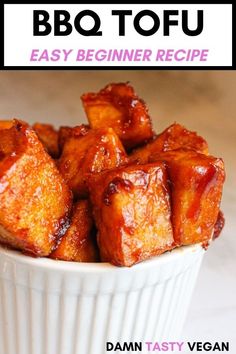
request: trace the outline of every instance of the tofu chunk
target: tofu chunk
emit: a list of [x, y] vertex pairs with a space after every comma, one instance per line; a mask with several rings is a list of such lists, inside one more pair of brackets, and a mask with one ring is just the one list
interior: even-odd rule
[[65, 233], [71, 207], [71, 193], [51, 158], [46, 152], [34, 131], [27, 124], [15, 120], [12, 128], [5, 130], [0, 130], [0, 242], [13, 247], [38, 256], [46, 256], [53, 250], [61, 236]]
[[152, 156], [151, 161], [164, 161], [167, 165], [172, 188], [172, 222], [175, 242], [179, 245], [186, 245], [198, 243], [207, 243], [212, 237], [219, 210], [221, 200], [223, 184], [225, 177], [224, 165], [222, 159], [204, 155], [193, 151], [180, 149], [163, 153]]
[[98, 231], [98, 243], [100, 251], [101, 259], [118, 266], [131, 266], [152, 256], [158, 255], [174, 247], [172, 228], [170, 218], [171, 214], [166, 172], [163, 163], [154, 163], [156, 164], [128, 166], [91, 176], [88, 183], [94, 214], [96, 224]]
[[144, 146], [137, 149], [133, 151], [130, 155], [130, 161], [135, 161], [141, 164], [144, 164], [148, 162], [150, 156], [155, 153], [159, 153], [163, 152], [177, 149], [181, 148], [185, 148], [199, 152], [208, 155], [208, 145], [206, 141], [195, 132], [187, 130], [187, 129], [179, 124], [174, 123], [151, 141]]
[[108, 85], [97, 93], [87, 93], [81, 96], [83, 104], [90, 126], [94, 129], [108, 127], [112, 127], [120, 138], [125, 148], [129, 149], [142, 144], [147, 140], [153, 137], [152, 125], [145, 102], [137, 96], [132, 86], [126, 83], [120, 83], [118, 84], [110, 84]]
[[65, 142], [68, 138], [73, 137], [77, 137], [86, 135], [89, 129], [89, 126], [87, 125], [81, 124], [83, 125], [73, 127], [63, 126], [62, 125], [59, 129], [58, 136], [58, 140], [59, 148], [60, 152], [62, 152]]
[[73, 136], [67, 139], [65, 142], [61, 157], [58, 162], [58, 168], [76, 197], [85, 198], [88, 194], [88, 189], [86, 183], [88, 174], [93, 173], [97, 173], [107, 169], [115, 168], [126, 162], [127, 162], [127, 156], [123, 147], [118, 137], [112, 128], [100, 128], [102, 129], [90, 130], [83, 136]]
[[98, 249], [96, 243], [96, 236], [94, 232], [93, 225], [93, 220], [92, 215], [91, 208], [87, 200], [81, 200], [74, 204], [71, 221], [70, 225], [57, 248], [50, 256], [51, 258], [56, 259], [68, 261], [83, 262], [94, 262], [98, 261]]
[[0, 120], [0, 130], [4, 129], [8, 129], [12, 127], [13, 123], [13, 120]]
[[53, 125], [49, 124], [36, 123], [32, 126], [37, 135], [39, 139], [42, 143], [49, 155], [54, 158], [58, 158], [59, 156], [58, 134], [58, 131], [54, 129]]

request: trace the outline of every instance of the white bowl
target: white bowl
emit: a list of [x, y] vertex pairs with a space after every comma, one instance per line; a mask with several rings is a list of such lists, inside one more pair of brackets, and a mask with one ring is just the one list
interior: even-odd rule
[[181, 331], [204, 252], [200, 244], [177, 249], [136, 265], [130, 268], [119, 268], [106, 263], [78, 263], [58, 261], [42, 258], [31, 258], [16, 251], [0, 248], [0, 353], [7, 354], [106, 354], [106, 342], [115, 342], [175, 341], [179, 339]]

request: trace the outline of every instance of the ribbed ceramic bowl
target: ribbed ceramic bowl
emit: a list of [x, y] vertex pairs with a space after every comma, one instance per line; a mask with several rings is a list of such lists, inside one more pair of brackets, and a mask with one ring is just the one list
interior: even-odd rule
[[106, 263], [94, 264], [57, 261], [44, 258], [40, 259], [31, 258], [15, 251], [0, 248], [0, 354], [106, 354], [106, 342], [178, 340], [179, 338], [204, 252], [200, 244], [177, 249], [129, 268], [119, 268]]

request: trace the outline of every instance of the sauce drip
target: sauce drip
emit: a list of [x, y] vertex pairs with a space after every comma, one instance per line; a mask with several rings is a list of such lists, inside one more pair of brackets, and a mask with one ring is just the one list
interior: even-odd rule
[[215, 222], [214, 229], [213, 240], [214, 240], [219, 237], [220, 234], [223, 228], [225, 223], [225, 219], [223, 214], [222, 211], [219, 211], [216, 223]]
[[190, 219], [195, 219], [195, 220], [199, 217], [201, 200], [203, 194], [212, 181], [215, 177], [216, 173], [216, 170], [214, 166], [211, 166], [205, 174], [197, 184], [195, 191], [194, 198], [187, 212], [186, 217]]

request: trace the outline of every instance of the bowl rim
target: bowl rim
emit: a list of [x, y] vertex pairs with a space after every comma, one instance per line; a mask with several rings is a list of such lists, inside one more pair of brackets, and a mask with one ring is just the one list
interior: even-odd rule
[[151, 267], [156, 266], [160, 266], [164, 264], [169, 263], [178, 259], [178, 258], [186, 256], [192, 253], [197, 253], [201, 254], [205, 252], [205, 250], [200, 243], [192, 245], [182, 246], [166, 252], [160, 255], [152, 257], [151, 258], [134, 265], [131, 267], [119, 267], [106, 262], [89, 263], [85, 262], [77, 262], [57, 260], [52, 259], [44, 257], [40, 258], [37, 258], [22, 254], [20, 251], [10, 249], [4, 246], [0, 245], [0, 255], [1, 259], [3, 256], [9, 260], [22, 265], [35, 267], [42, 270], [49, 270], [56, 271], [86, 273], [95, 272], [101, 273], [114, 272], [130, 272], [140, 270]]

